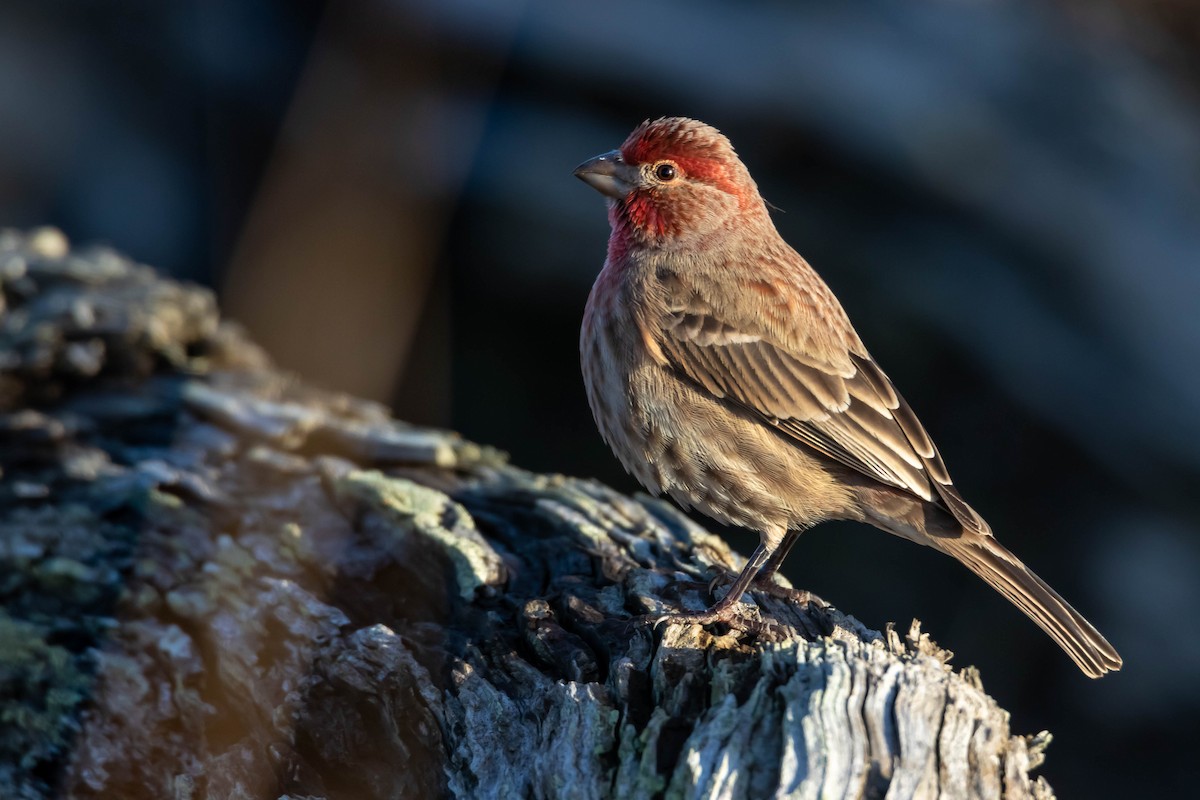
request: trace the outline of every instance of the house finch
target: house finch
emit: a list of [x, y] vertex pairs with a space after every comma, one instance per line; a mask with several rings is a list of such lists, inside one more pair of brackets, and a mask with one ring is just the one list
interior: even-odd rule
[[724, 135], [708, 125], [686, 118], [665, 118], [640, 124], [620, 148], [584, 162], [573, 173], [606, 196], [611, 227], [607, 257], [587, 302], [579, 344], [587, 395], [599, 431], [626, 469], [654, 494], [662, 493], [719, 521], [756, 530], [761, 542], [724, 597], [705, 612], [671, 614], [668, 620], [701, 624], [730, 619], [751, 581], [768, 582], [801, 531], [826, 519], [855, 519], [953, 556], [1039, 624], [1091, 678], [1122, 667], [1120, 655], [1086, 619], [996, 540], [985, 520], [960, 496], [926, 430], [868, 352], [829, 287], [777, 233], [755, 183]]

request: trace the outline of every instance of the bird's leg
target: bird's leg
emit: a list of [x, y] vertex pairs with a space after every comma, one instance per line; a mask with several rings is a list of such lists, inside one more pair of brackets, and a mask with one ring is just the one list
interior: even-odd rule
[[[780, 544], [771, 554], [765, 564], [761, 567], [751, 583], [751, 588], [757, 590], [775, 594], [782, 592], [796, 593], [792, 590], [787, 590], [773, 582], [773, 577], [798, 539], [802, 530], [788, 530]], [[713, 593], [720, 584], [729, 579], [731, 573], [722, 571], [711, 579], [708, 592]]]
[[760, 570], [751, 585], [754, 590], [763, 592], [775, 597], [801, 604], [815, 604], [821, 607], [828, 607], [832, 605], [808, 591], [784, 587], [774, 582], [773, 577], [786, 558], [789, 552], [798, 540], [802, 530], [794, 529], [788, 531], [779, 546]]
[[655, 625], [665, 622], [706, 624], [719, 621], [728, 621], [733, 614], [734, 608], [761, 567], [768, 559], [777, 544], [773, 547], [762, 541], [755, 551], [724, 597], [704, 612], [688, 612], [667, 614], [660, 617], [655, 621]]
[[781, 543], [774, 551], [753, 580], [753, 586], [757, 589], [768, 590], [775, 587], [773, 577], [798, 539], [802, 531], [795, 529], [787, 531]]

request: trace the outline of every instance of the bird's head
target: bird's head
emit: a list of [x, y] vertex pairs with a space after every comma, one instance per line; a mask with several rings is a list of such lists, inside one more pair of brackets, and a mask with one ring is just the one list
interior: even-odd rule
[[740, 221], [748, 214], [766, 213], [757, 187], [726, 137], [713, 127], [692, 119], [672, 117], [644, 122], [633, 131], [620, 148], [588, 160], [575, 169], [574, 174], [610, 199], [610, 214], [615, 236], [631, 237], [637, 244], [666, 248], [688, 246]]

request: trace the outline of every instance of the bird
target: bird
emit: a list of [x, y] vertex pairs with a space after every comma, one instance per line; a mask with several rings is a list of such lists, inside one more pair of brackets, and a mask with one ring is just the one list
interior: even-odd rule
[[767, 586], [801, 532], [826, 520], [856, 520], [954, 557], [1040, 626], [1088, 676], [1096, 678], [1122, 667], [1122, 658], [1096, 628], [995, 538], [987, 522], [962, 498], [927, 430], [868, 351], [830, 288], [778, 232], [757, 186], [727, 137], [710, 125], [686, 117], [662, 117], [639, 124], [619, 148], [582, 162], [573, 174], [606, 197], [610, 230], [606, 258], [587, 299], [580, 334], [580, 358], [587, 398], [600, 434], [626, 470], [654, 495], [665, 495], [722, 523], [757, 531], [759, 544], [724, 596], [705, 611], [669, 613], [667, 622], [708, 624], [736, 619], [738, 603], [751, 584]]

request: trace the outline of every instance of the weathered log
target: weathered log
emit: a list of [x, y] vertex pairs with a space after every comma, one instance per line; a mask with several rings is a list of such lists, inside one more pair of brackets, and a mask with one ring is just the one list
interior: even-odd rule
[[914, 621], [907, 635], [871, 631], [849, 615], [786, 588], [749, 594], [743, 624], [727, 631], [644, 622], [666, 611], [707, 605], [710, 580], [742, 563], [724, 544], [669, 505], [646, 497], [628, 498], [592, 481], [520, 471], [500, 453], [447, 432], [406, 426], [377, 404], [314, 389], [275, 369], [235, 325], [221, 321], [210, 292], [170, 282], [106, 249], [72, 251], [57, 231], [0, 234], [0, 592], [0, 797], [19, 798], [787, 797], [1052, 797], [1045, 780], [1030, 777], [1051, 737], [1011, 735], [1007, 713], [985, 694], [974, 669], [955, 671]]

